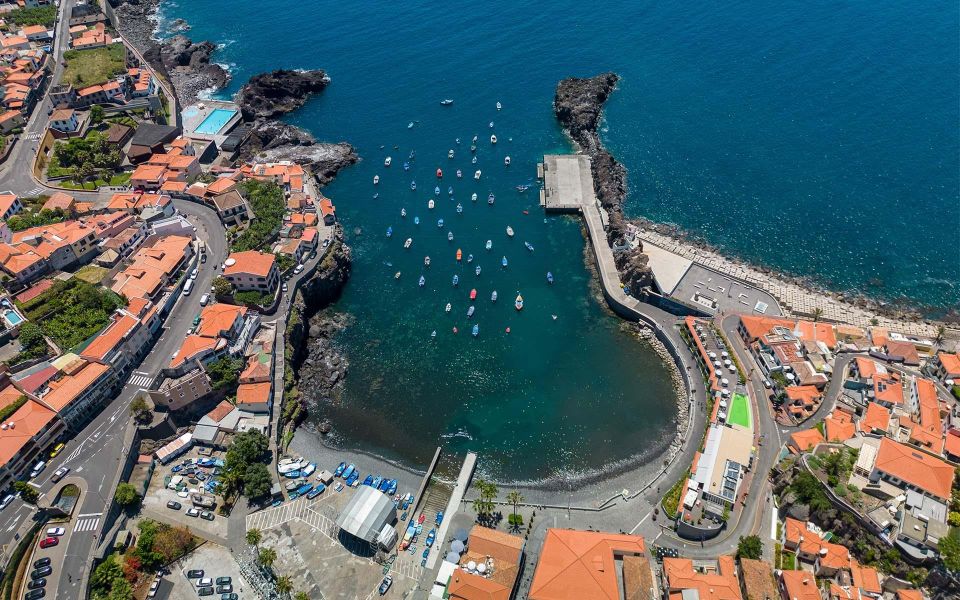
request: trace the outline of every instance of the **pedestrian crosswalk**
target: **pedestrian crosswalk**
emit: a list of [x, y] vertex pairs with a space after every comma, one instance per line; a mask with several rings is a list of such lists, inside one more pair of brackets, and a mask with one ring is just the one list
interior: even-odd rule
[[97, 530], [100, 522], [100, 516], [90, 516], [92, 517], [80, 518], [78, 519], [73, 530], [75, 533], [82, 532], [93, 532]]
[[129, 378], [128, 383], [132, 385], [137, 386], [144, 388], [149, 388], [153, 381], [154, 377], [148, 374], [138, 371], [133, 373], [131, 377]]
[[23, 194], [24, 197], [35, 197], [39, 195], [44, 192], [44, 188], [36, 187], [28, 191]]
[[34, 133], [25, 134], [24, 139], [29, 140], [38, 140], [42, 136], [42, 132], [32, 132]]

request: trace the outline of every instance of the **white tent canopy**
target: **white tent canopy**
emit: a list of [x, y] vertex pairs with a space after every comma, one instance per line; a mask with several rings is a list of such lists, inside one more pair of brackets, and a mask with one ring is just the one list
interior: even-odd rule
[[385, 525], [391, 522], [395, 515], [395, 509], [390, 498], [369, 486], [360, 486], [347, 505], [337, 519], [337, 524], [341, 529], [354, 536], [371, 543], [376, 541], [379, 534]]

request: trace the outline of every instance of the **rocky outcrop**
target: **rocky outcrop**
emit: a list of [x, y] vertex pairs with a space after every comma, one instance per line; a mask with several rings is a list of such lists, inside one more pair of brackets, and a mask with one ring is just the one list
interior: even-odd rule
[[[622, 206], [627, 193], [625, 168], [604, 148], [598, 134], [603, 106], [616, 86], [620, 77], [614, 73], [606, 73], [590, 78], [570, 78], [562, 80], [558, 85], [554, 100], [554, 110], [557, 118], [581, 151], [591, 157], [595, 194], [608, 215], [608, 243], [615, 248], [626, 248], [627, 221], [624, 216]], [[648, 264], [648, 258], [642, 251], [642, 244], [635, 249], [622, 249], [614, 252], [615, 261], [623, 282], [632, 290], [640, 290], [649, 287], [653, 281], [652, 272]]]
[[212, 42], [206, 41], [194, 43], [184, 35], [177, 35], [161, 43], [158, 48], [157, 53], [182, 105], [194, 104], [202, 92], [219, 89], [225, 86], [230, 81], [229, 73], [219, 65], [210, 61], [216, 47]]
[[322, 91], [331, 80], [323, 70], [286, 70], [282, 69], [254, 76], [240, 90], [236, 99], [245, 120], [250, 121], [275, 118], [301, 107], [310, 95]]
[[308, 167], [316, 176], [320, 184], [324, 185], [333, 179], [339, 170], [360, 160], [352, 146], [346, 143], [325, 143], [316, 141], [314, 137], [304, 130], [280, 121], [261, 119], [251, 125], [251, 134], [241, 150], [241, 158], [247, 161], [256, 157], [261, 160], [272, 161], [289, 160]]
[[334, 303], [339, 297], [349, 278], [352, 264], [352, 255], [350, 247], [344, 242], [342, 227], [337, 225], [331, 247], [310, 280], [302, 284], [300, 288], [306, 306], [305, 315], [307, 319]]

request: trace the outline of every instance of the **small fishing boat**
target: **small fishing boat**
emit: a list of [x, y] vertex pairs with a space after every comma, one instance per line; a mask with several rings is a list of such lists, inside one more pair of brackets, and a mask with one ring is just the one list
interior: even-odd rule
[[449, 233], [448, 231], [447, 237], [448, 241], [453, 241], [454, 237], [454, 236], [451, 230]]
[[436, 176], [438, 179], [443, 177], [443, 174], [442, 169], [438, 168], [436, 172]]
[[475, 269], [475, 273], [478, 277], [481, 273], [481, 268], [478, 264]]
[[526, 241], [525, 240], [524, 244], [527, 249], [531, 252], [535, 251], [534, 250], [534, 246], [528, 242]]
[[445, 312], [449, 313], [452, 309], [452, 307], [451, 303], [447, 303], [445, 308]]
[[494, 122], [491, 121], [489, 124], [489, 127], [492, 128], [494, 127]]
[[342, 472], [342, 476], [344, 479], [348, 479], [355, 472], [356, 468], [354, 464], [349, 464], [349, 466]]
[[474, 135], [471, 142], [476, 143], [478, 139], [478, 135]]
[[439, 218], [437, 224], [438, 228], [442, 228], [444, 225], [444, 220], [441, 218]]
[[380, 180], [379, 175], [375, 175], [373, 179], [373, 181], [374, 185], [378, 185]]
[[415, 150], [411, 150], [408, 156], [408, 160], [413, 160], [415, 157]]
[[452, 329], [452, 330], [454, 334], [458, 333], [458, 329], [455, 325]]
[[474, 144], [473, 143], [470, 147], [470, 149], [471, 153], [475, 153], [477, 149], [477, 146]]
[[428, 267], [430, 266], [431, 260], [429, 256], [425, 256], [424, 261], [424, 265]]
[[425, 277], [421, 275], [418, 282], [419, 287], [424, 287], [425, 283]]
[[444, 99], [440, 101], [440, 104], [444, 106], [449, 106], [453, 104], [455, 102], [451, 99]]
[[318, 483], [316, 487], [305, 495], [307, 499], [311, 500], [315, 498], [325, 491], [326, 487], [323, 483]]
[[522, 296], [518, 292], [518, 294], [515, 300], [515, 309], [518, 311], [522, 310], [524, 303]]
[[497, 139], [496, 135], [492, 135], [491, 134], [490, 139], [491, 144], [495, 144], [497, 143]]
[[361, 484], [361, 485], [365, 486], [369, 486], [371, 485], [373, 480], [373, 476], [372, 474], [368, 474]]
[[478, 197], [477, 193], [473, 192], [471, 196], [471, 201], [476, 202], [478, 198]]
[[492, 249], [492, 240], [487, 239], [489, 240], [486, 241], [485, 248], [488, 251]]
[[448, 152], [448, 157], [449, 159], [453, 159], [455, 155], [455, 153], [453, 149], [450, 149]]
[[529, 214], [529, 211], [526, 209], [525, 208], [522, 212], [522, 214], [527, 215]]
[[474, 175], [474, 179], [478, 181], [481, 177], [482, 172], [478, 169], [475, 173]]
[[414, 221], [415, 225], [419, 225], [420, 220], [418, 216], [415, 216]]
[[475, 307], [472, 305], [468, 307], [467, 314], [467, 318], [471, 318], [473, 315], [475, 311]]
[[504, 159], [504, 162], [505, 166], [509, 166], [511, 164], [511, 160], [510, 156], [506, 156]]
[[458, 214], [463, 212], [463, 208], [462, 204], [458, 203], [456, 209]]
[[406, 217], [406, 213], [407, 215], [405, 208], [402, 208], [401, 211], [401, 217]]
[[496, 302], [498, 297], [498, 294], [496, 290], [494, 290], [491, 295], [491, 300], [492, 302]]
[[417, 186], [415, 181], [411, 181], [410, 186], [411, 190], [416, 190]]
[[392, 226], [387, 227], [386, 236], [388, 238], [392, 236], [393, 232]]
[[431, 198], [428, 202], [428, 209], [433, 209], [435, 206], [435, 201], [432, 199]]
[[493, 205], [495, 201], [495, 196], [491, 191], [488, 196], [488, 203], [489, 205]]
[[456, 252], [456, 260], [459, 261], [462, 259], [462, 250], [458, 248]]
[[409, 122], [407, 127], [408, 129], [412, 129], [414, 126], [414, 122]]
[[448, 190], [448, 195], [453, 195], [453, 190], [452, 186], [449, 186], [447, 192]]
[[503, 256], [501, 262], [502, 267], [505, 268], [508, 266], [508, 261], [506, 257], [507, 256]]
[[389, 156], [387, 156], [384, 161], [384, 166], [386, 167], [390, 167], [392, 163], [392, 158]]
[[547, 280], [549, 284], [553, 284], [554, 282], [554, 277], [552, 273], [548, 271], [547, 274]]
[[375, 193], [373, 196], [373, 199], [377, 199], [379, 197], [379, 193]]
[[412, 238], [407, 238], [404, 243], [404, 247], [405, 249], [409, 249], [412, 244]]
[[469, 296], [471, 301], [476, 299], [477, 295], [477, 291], [474, 287], [474, 289], [471, 289]]
[[383, 479], [383, 477], [378, 474], [374, 477], [372, 482], [371, 482], [370, 486], [376, 489], [382, 483]]
[[456, 177], [458, 178], [462, 178], [462, 172], [459, 168], [456, 172]]
[[345, 462], [341, 462], [335, 470], [334, 475], [336, 477], [340, 477], [346, 468], [347, 464]]
[[452, 285], [456, 287], [458, 285], [459, 281], [459, 276], [455, 274], [452, 279]]
[[301, 470], [301, 474], [305, 477], [312, 475], [315, 471], [317, 465], [314, 463], [310, 463]]
[[471, 160], [472, 165], [477, 163], [477, 157], [475, 156], [473, 156]]
[[435, 338], [437, 333], [436, 330], [433, 330], [431, 334], [431, 338]]
[[516, 186], [516, 190], [522, 193], [526, 191], [529, 187], [532, 187], [528, 184], [523, 184]]
[[401, 272], [399, 271], [398, 270], [395, 274], [395, 280], [396, 278], [398, 281], [401, 276]]
[[473, 256], [472, 254], [469, 254], [467, 260], [468, 263], [470, 263], [472, 262], [474, 257]]
[[479, 334], [479, 325], [475, 323], [471, 331], [471, 335], [476, 338]]
[[436, 196], [440, 194], [440, 187], [438, 186], [436, 186], [434, 191]]
[[408, 171], [410, 168], [409, 162], [404, 162], [403, 167], [405, 171]]
[[506, 229], [506, 233], [508, 236], [509, 237], [513, 237], [514, 235], [514, 231], [511, 226], [507, 226]]
[[496, 108], [498, 111], [501, 110], [502, 106], [500, 102], [498, 101], [496, 104]]
[[455, 142], [458, 146], [461, 142], [461, 141], [459, 137], [455, 139]]

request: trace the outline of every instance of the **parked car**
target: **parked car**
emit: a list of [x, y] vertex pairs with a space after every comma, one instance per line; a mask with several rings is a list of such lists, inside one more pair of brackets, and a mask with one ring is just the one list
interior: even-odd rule
[[386, 594], [392, 585], [393, 580], [391, 575], [386, 575], [383, 579], [378, 589], [378, 592], [381, 596]]
[[215, 518], [214, 514], [210, 511], [202, 511], [200, 514], [200, 518], [205, 519], [203, 520], [213, 521]]
[[209, 586], [201, 587], [197, 590], [198, 596], [210, 596], [214, 594], [214, 588]]
[[221, 576], [223, 577], [218, 577], [215, 581], [216, 585], [220, 586], [223, 585], [228, 585], [232, 584], [232, 578], [227, 576]]
[[61, 467], [55, 471], [51, 478], [52, 482], [57, 483], [70, 472], [70, 468], [66, 467]]
[[48, 556], [35, 561], [32, 566], [37, 569], [51, 565], [51, 560]]
[[216, 588], [216, 593], [231, 593], [233, 589], [231, 584], [226, 584], [224, 585], [218, 585]]
[[14, 494], [6, 494], [0, 502], [0, 510], [5, 508], [14, 500], [15, 496]]
[[167, 508], [179, 511], [182, 507], [182, 503], [172, 500], [171, 500], [166, 503]]
[[199, 273], [199, 269], [195, 268], [191, 271], [189, 278], [190, 276], [190, 279], [196, 279]]
[[59, 537], [65, 534], [65, 528], [61, 527], [52, 527], [48, 528], [46, 532], [47, 536]]
[[209, 294], [203, 294], [201, 297], [200, 302], [201, 306], [205, 306], [209, 301]]
[[187, 576], [189, 579], [200, 578], [204, 578], [204, 570], [200, 569], [193, 569], [187, 571]]
[[27, 583], [27, 588], [32, 590], [33, 589], [42, 588], [46, 586], [47, 581], [44, 577], [39, 579], [32, 580]]
[[52, 567], [48, 566], [44, 566], [39, 568], [34, 569], [30, 574], [31, 579], [37, 579], [49, 576], [53, 572]]
[[65, 446], [65, 444], [61, 442], [61, 443], [56, 444], [50, 454], [50, 458], [53, 458], [57, 456], [62, 450]]
[[186, 512], [187, 516], [194, 517], [198, 517], [200, 516], [200, 512], [198, 509], [191, 507]]
[[34, 600], [45, 597], [45, 589], [39, 588], [28, 592], [24, 597], [24, 600]]
[[160, 583], [160, 579], [155, 579], [151, 584], [147, 596], [150, 597], [155, 597], [158, 591]]
[[239, 598], [238, 594], [234, 593], [224, 593], [220, 595], [220, 600], [239, 600]]
[[213, 586], [213, 579], [211, 578], [200, 578], [197, 583], [196, 585], [199, 587], [206, 587]]
[[30, 475], [31, 479], [36, 477], [45, 469], [46, 465], [46, 461], [39, 461], [33, 468]]
[[207, 262], [206, 261], [206, 254], [202, 254], [200, 258], [200, 262], [203, 263]]
[[295, 267], [294, 272], [296, 274], [298, 274], [303, 271], [304, 267], [304, 265], [300, 264]]
[[39, 543], [40, 548], [46, 548], [50, 547], [55, 546], [59, 543], [59, 539], [56, 537], [48, 537], [44, 539]]
[[770, 389], [772, 386], [771, 382], [769, 380], [765, 379], [763, 381], [764, 388]]
[[282, 291], [286, 292], [288, 289], [287, 283], [283, 283], [282, 287]]

